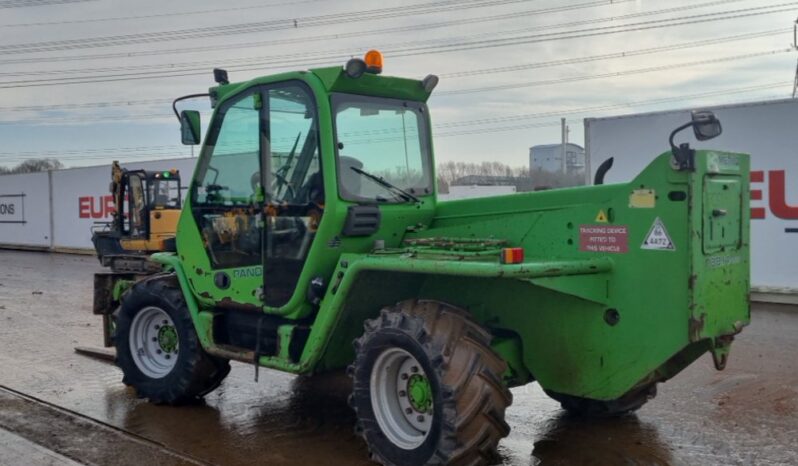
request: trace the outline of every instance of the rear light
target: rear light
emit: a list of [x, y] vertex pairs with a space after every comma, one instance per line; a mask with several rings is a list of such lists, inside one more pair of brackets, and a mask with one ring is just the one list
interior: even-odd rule
[[516, 264], [524, 262], [524, 252], [523, 248], [504, 248], [501, 252], [501, 264]]

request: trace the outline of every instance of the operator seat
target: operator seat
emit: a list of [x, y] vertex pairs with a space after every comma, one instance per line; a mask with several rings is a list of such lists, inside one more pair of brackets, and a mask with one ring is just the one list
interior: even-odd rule
[[324, 205], [325, 199], [323, 183], [323, 177], [321, 171], [317, 171], [310, 176], [303, 186], [302, 186], [297, 194], [297, 201], [299, 202], [314, 203], [320, 205]]

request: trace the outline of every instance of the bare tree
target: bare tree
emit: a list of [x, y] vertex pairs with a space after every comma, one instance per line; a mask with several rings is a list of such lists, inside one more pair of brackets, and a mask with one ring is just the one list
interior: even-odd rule
[[50, 158], [42, 158], [40, 159], [30, 159], [23, 162], [12, 168], [0, 167], [0, 174], [6, 174], [29, 173], [39, 172], [64, 168], [63, 164], [59, 160]]

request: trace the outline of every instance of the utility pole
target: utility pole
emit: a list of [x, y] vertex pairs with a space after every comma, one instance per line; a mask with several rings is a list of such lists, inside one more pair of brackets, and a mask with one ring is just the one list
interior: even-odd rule
[[[792, 97], [793, 99], [798, 98], [798, 63], [796, 66], [796, 70]], [[795, 20], [794, 27], [794, 37], [793, 48], [798, 51], [798, 19]]]

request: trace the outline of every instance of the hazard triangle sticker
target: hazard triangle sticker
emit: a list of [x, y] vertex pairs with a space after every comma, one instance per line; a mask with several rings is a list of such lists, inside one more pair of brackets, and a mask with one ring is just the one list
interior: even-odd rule
[[675, 251], [675, 246], [669, 235], [665, 226], [659, 217], [657, 217], [647, 235], [640, 249], [655, 250], [660, 250]]

